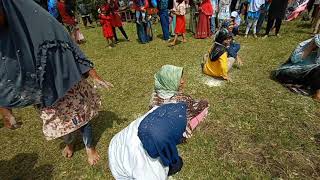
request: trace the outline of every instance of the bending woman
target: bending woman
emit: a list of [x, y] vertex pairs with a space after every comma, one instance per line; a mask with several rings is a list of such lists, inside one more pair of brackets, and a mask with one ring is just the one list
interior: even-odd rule
[[320, 101], [320, 57], [319, 53], [320, 41], [320, 36], [318, 33], [314, 38], [301, 42], [296, 48], [293, 52], [288, 61], [279, 68], [272, 73], [272, 77], [276, 80], [283, 84], [290, 89], [297, 92], [301, 92], [302, 94], [306, 93], [312, 95], [316, 100]]
[[178, 172], [182, 169], [183, 163], [182, 159], [179, 155], [177, 145], [181, 143], [186, 124], [186, 105], [182, 103], [178, 103], [176, 104], [169, 104], [154, 108], [140, 118], [134, 121], [127, 127], [114, 136], [111, 141], [109, 147], [109, 166], [113, 176], [117, 180], [129, 180], [134, 179], [143, 180], [165, 180], [169, 176]]
[[36, 105], [40, 112], [40, 116], [43, 122], [43, 132], [47, 140], [57, 139], [61, 137], [65, 140], [66, 146], [63, 152], [66, 157], [70, 158], [73, 154], [73, 148], [74, 132], [80, 129], [82, 134], [88, 157], [88, 162], [92, 165], [97, 163], [99, 156], [93, 144], [92, 131], [89, 121], [97, 115], [100, 104], [100, 99], [96, 91], [91, 84], [87, 81], [87, 77], [91, 77], [95, 82], [107, 88], [113, 86], [101, 79], [93, 68], [93, 64], [89, 61], [57, 20], [33, 1], [17, 0], [0, 0], [0, 39], [1, 43], [0, 56], [2, 60], [0, 62], [0, 107], [13, 108], [24, 107], [30, 105]]
[[183, 77], [183, 68], [171, 65], [164, 65], [155, 75], [155, 83], [154, 92], [151, 98], [150, 109], [156, 106], [160, 106], [164, 104], [171, 103], [183, 102], [187, 103], [188, 112], [187, 117], [188, 121], [187, 122], [186, 132], [184, 133], [184, 137], [189, 138], [191, 137], [193, 131], [199, 122], [203, 121], [207, 114], [209, 103], [205, 100], [194, 100], [191, 96], [187, 95], [183, 92], [185, 84], [185, 81]]

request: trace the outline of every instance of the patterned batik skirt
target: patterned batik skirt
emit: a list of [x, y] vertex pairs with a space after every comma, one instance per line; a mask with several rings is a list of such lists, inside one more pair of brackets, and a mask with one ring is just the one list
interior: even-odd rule
[[88, 123], [92, 119], [98, 115], [98, 110], [101, 105], [101, 101], [99, 96], [95, 89], [87, 80], [83, 79], [66, 93], [66, 95], [57, 102], [53, 106], [40, 109], [40, 116], [43, 122], [43, 132], [47, 140], [55, 139], [66, 135], [77, 130]]

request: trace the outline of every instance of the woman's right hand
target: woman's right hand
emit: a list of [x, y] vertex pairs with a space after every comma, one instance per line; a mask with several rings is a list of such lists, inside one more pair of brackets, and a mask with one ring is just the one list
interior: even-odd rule
[[303, 52], [302, 57], [302, 59], [306, 59], [311, 53], [313, 51], [317, 48], [317, 46], [314, 41], [315, 40], [312, 40]]

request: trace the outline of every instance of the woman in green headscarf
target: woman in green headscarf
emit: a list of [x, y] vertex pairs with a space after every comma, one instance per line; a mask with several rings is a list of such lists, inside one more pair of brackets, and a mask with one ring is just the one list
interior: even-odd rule
[[188, 114], [188, 121], [186, 129], [184, 136], [186, 138], [191, 138], [192, 132], [199, 123], [199, 122], [203, 121], [207, 114], [209, 103], [205, 100], [195, 100], [190, 96], [183, 93], [183, 90], [185, 85], [185, 81], [183, 77], [184, 72], [182, 67], [179, 67], [171, 65], [165, 65], [154, 75], [155, 81], [154, 93], [152, 95], [150, 105], [150, 109], [156, 106], [160, 106], [163, 104], [183, 102], [187, 102], [188, 108], [187, 112]]

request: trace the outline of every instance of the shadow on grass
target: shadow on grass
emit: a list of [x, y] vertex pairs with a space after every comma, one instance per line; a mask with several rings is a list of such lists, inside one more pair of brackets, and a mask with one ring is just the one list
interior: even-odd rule
[[300, 28], [310, 29], [312, 26], [312, 24], [310, 23], [300, 23], [302, 24], [298, 24], [297, 27]]
[[125, 118], [120, 118], [116, 113], [109, 111], [101, 111], [98, 116], [97, 119], [96, 117], [92, 123], [93, 127], [93, 133], [95, 144], [99, 141], [103, 133], [108, 129], [113, 127], [113, 123], [120, 124], [129, 120]]
[[[118, 115], [113, 112], [109, 111], [100, 111], [98, 116], [91, 121], [93, 131], [93, 135], [94, 147], [99, 142], [102, 135], [106, 130], [113, 127], [113, 123], [121, 124], [122, 123], [128, 121], [128, 119], [124, 118], [119, 118]], [[75, 152], [82, 150], [85, 147], [82, 140], [82, 136], [80, 132], [81, 131], [74, 132], [77, 133], [75, 141], [74, 153]], [[65, 143], [63, 142], [60, 143], [60, 147], [61, 151], [65, 146]]]
[[22, 153], [15, 156], [15, 157], [10, 160], [6, 161], [4, 160], [0, 161], [0, 179], [20, 180], [29, 179], [52, 179], [52, 173], [54, 169], [53, 165], [46, 164], [38, 167], [35, 167], [36, 164], [38, 160], [38, 155], [34, 153]]

